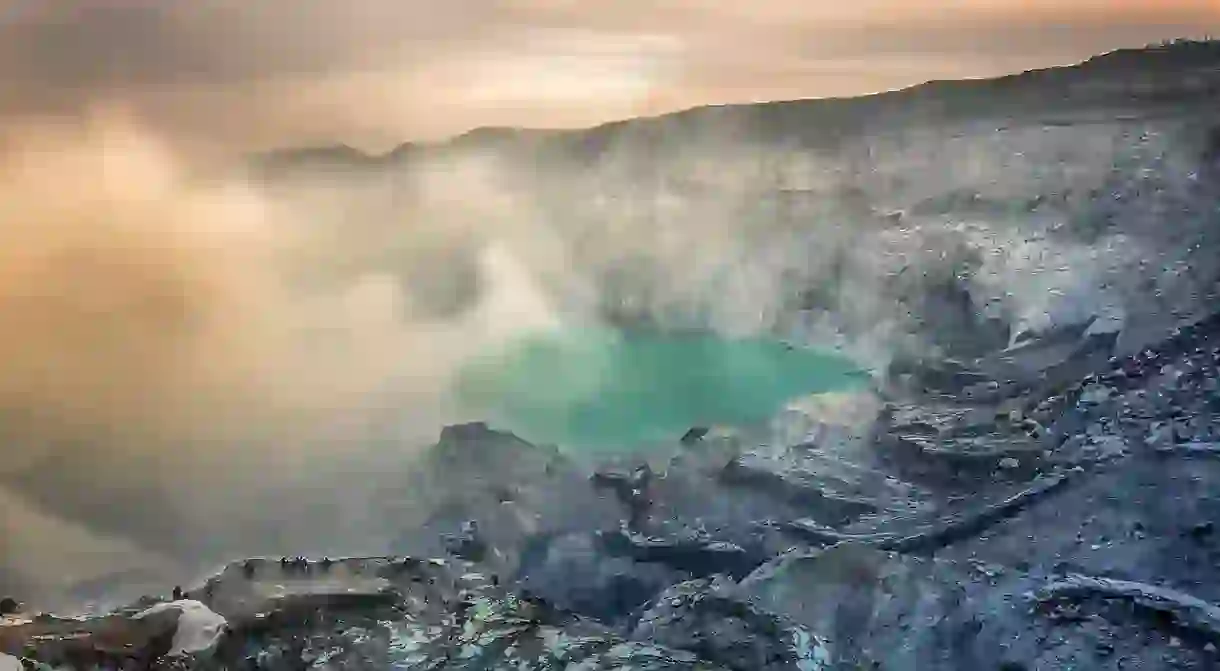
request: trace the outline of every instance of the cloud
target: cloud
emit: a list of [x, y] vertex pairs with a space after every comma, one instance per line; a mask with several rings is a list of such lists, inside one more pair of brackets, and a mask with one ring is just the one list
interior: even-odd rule
[[[180, 155], [128, 115], [107, 108], [77, 126], [59, 121], [6, 127], [0, 162], [0, 361], [0, 497], [20, 499], [22, 520], [6, 531], [0, 570], [42, 587], [61, 585], [116, 564], [94, 560], [127, 549], [133, 564], [145, 564], [141, 556], [178, 558], [183, 568], [238, 552], [326, 551], [376, 539], [379, 531], [356, 521], [295, 514], [318, 500], [318, 487], [335, 488], [334, 468], [375, 468], [366, 457], [378, 448], [380, 463], [400, 464], [453, 416], [445, 392], [461, 361], [518, 333], [554, 325], [550, 298], [522, 266], [507, 237], [464, 228], [473, 215], [453, 199], [419, 223], [373, 197], [359, 221], [350, 218], [353, 195], [317, 189], [274, 196], [238, 181], [196, 180]], [[425, 305], [454, 299], [446, 284], [406, 285], [406, 268], [431, 249], [464, 251], [485, 282], [455, 312], [437, 315]], [[476, 168], [438, 173], [465, 195], [488, 191], [478, 202], [491, 203], [497, 194]], [[326, 497], [332, 515], [367, 513], [366, 488], [336, 489]], [[74, 544], [78, 563], [57, 579], [48, 568], [73, 562], [46, 552]], [[38, 535], [81, 526], [58, 545], [36, 542]], [[384, 240], [398, 246], [379, 264]]]
[[123, 100], [164, 130], [246, 147], [334, 140], [387, 144], [413, 137], [434, 137], [484, 125], [571, 126], [703, 103], [864, 93], [962, 74], [980, 76], [1080, 59], [1096, 52], [1166, 38], [1220, 30], [1220, 10], [1206, 0], [1179, 0], [1151, 5], [1136, 1], [1059, 3], [998, 0], [987, 2], [868, 0], [852, 3], [772, 2], [760, 7], [688, 0], [571, 2], [566, 0], [460, 1], [439, 4], [410, 0], [320, 0], [303, 5], [289, 0], [185, 2], [126, 0], [103, 3], [16, 0], [0, 10], [0, 113], [80, 113], [98, 100]]

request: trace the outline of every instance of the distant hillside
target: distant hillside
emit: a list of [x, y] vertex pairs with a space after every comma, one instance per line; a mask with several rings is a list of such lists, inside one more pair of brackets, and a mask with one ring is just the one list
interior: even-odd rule
[[999, 126], [1037, 122], [1053, 125], [1078, 123], [1091, 114], [1137, 118], [1160, 114], [1205, 113], [1220, 107], [1220, 40], [1196, 41], [1183, 40], [1137, 49], [1122, 49], [1094, 57], [1076, 65], [1036, 70], [990, 79], [935, 81], [900, 90], [850, 98], [809, 99], [763, 103], [704, 106], [654, 117], [621, 120], [582, 130], [539, 130], [504, 128], [480, 128], [441, 143], [405, 143], [387, 153], [373, 156], [347, 146], [288, 149], [253, 156], [252, 164], [258, 173], [270, 177], [298, 171], [359, 171], [403, 165], [417, 155], [471, 148], [528, 151], [532, 157], [592, 161], [607, 147], [627, 141], [656, 151], [693, 140], [776, 142], [827, 149], [847, 137], [897, 125], [931, 125], [967, 120], [993, 121]]

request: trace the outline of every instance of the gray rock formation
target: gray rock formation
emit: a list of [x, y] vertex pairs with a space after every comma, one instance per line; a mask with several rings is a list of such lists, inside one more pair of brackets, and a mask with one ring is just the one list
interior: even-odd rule
[[[253, 669], [273, 671], [307, 668], [427, 669], [550, 669], [575, 665], [592, 669], [636, 668], [658, 671], [763, 667], [723, 666], [701, 654], [696, 645], [667, 647], [646, 637], [627, 638], [593, 621], [505, 591], [467, 562], [389, 558], [355, 558], [317, 562], [298, 560], [252, 560], [231, 566], [196, 590], [211, 610], [196, 602], [172, 602], [137, 612], [83, 620], [39, 619], [1, 629], [5, 654], [19, 655], [37, 665], [53, 668], [135, 663], [146, 669]], [[788, 665], [765, 668], [826, 669], [824, 648], [811, 635], [769, 628], [756, 633], [775, 639], [776, 652]], [[177, 609], [177, 618], [154, 617]]]

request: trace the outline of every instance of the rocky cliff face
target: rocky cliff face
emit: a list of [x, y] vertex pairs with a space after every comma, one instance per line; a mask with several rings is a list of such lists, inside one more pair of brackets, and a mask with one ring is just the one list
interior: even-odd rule
[[[975, 82], [941, 82], [865, 98], [714, 107], [570, 132], [497, 130], [438, 145], [406, 145], [380, 158], [337, 150], [275, 154], [254, 162], [271, 184], [318, 183], [357, 190], [362, 207], [389, 202], [424, 229], [431, 218], [464, 230], [463, 238], [436, 244], [464, 248], [519, 238], [524, 244], [511, 247], [559, 304], [596, 313], [611, 323], [743, 333], [775, 332], [817, 341], [839, 334], [877, 361], [899, 356], [975, 354], [1023, 331], [1117, 314], [1130, 322], [1122, 345], [1130, 352], [1196, 316], [1215, 284], [1217, 179], [1215, 102], [1220, 96], [1217, 42], [1204, 42], [1116, 52], [1073, 66]], [[386, 269], [415, 263], [409, 252], [396, 259], [370, 251], [369, 263]], [[343, 223], [349, 235], [360, 235], [357, 211], [348, 207]], [[469, 265], [454, 265], [454, 281], [469, 284]]]

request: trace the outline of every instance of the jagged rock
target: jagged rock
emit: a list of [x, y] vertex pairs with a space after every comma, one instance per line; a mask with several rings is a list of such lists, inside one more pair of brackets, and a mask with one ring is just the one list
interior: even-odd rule
[[[506, 592], [469, 563], [382, 557], [333, 560], [329, 573], [302, 573], [267, 561], [260, 569], [261, 579], [250, 580], [241, 566], [235, 565], [208, 581], [217, 608], [229, 615], [220, 640], [221, 615], [190, 602], [162, 603], [133, 616], [115, 615], [85, 620], [36, 622], [26, 625], [25, 638], [38, 643], [27, 648], [29, 658], [54, 665], [78, 663], [102, 653], [131, 657], [144, 668], [213, 669], [288, 671], [313, 665], [384, 669], [479, 668], [547, 669], [580, 665], [584, 668], [632, 668], [657, 671], [676, 671], [724, 668], [693, 653], [648, 642], [626, 640], [600, 624], [557, 610], [543, 601]], [[372, 576], [392, 588], [375, 590], [386, 598], [379, 600], [337, 598], [348, 593], [368, 595]], [[134, 639], [127, 628], [153, 626]], [[170, 662], [175, 652], [190, 653]], [[212, 649], [210, 658], [195, 653]]]
[[691, 427], [680, 439], [680, 444], [688, 446], [693, 445], [701, 440], [710, 433], [710, 428], [706, 427]]
[[468, 443], [478, 443], [489, 438], [498, 439], [505, 435], [491, 429], [486, 422], [471, 422], [466, 424], [451, 425], [444, 427], [440, 436], [440, 443], [446, 445]]
[[[956, 669], [961, 668], [1112, 668], [1111, 656], [1132, 658], [1132, 663], [1160, 668], [1166, 654], [1188, 660], [1202, 650], [1175, 650], [1168, 639], [1147, 630], [1147, 623], [1134, 620], [1109, 622], [1095, 618], [1047, 620], [1029, 597], [1047, 582], [1027, 572], [977, 561], [950, 561], [883, 552], [853, 545], [842, 545], [819, 553], [794, 552], [766, 564], [735, 588], [735, 595], [829, 637], [838, 668]], [[1099, 639], [1110, 645], [1098, 647]]]
[[1194, 441], [1180, 444], [1159, 444], [1154, 447], [1159, 453], [1189, 457], [1220, 457], [1220, 442], [1203, 442]]
[[[46, 617], [4, 626], [0, 640], [9, 651], [52, 666], [98, 663], [121, 665], [131, 663], [148, 666], [165, 657], [175, 646], [180, 611], [162, 610], [132, 614], [117, 613], [102, 617], [86, 619]], [[194, 642], [184, 637], [184, 643]]]
[[816, 476], [802, 472], [798, 469], [774, 470], [763, 467], [760, 461], [745, 456], [733, 460], [721, 470], [719, 479], [722, 484], [738, 487], [750, 487], [780, 500], [811, 516], [824, 520], [831, 524], [845, 524], [859, 516], [877, 512], [877, 506], [865, 500], [837, 494], [819, 486]]
[[814, 631], [820, 632], [831, 639], [835, 662], [847, 668], [880, 664], [880, 668], [938, 668], [955, 653], [935, 650], [934, 640], [954, 625], [949, 619], [963, 601], [966, 590], [964, 577], [946, 565], [879, 552], [858, 545], [845, 544], [819, 553], [792, 552], [763, 566], [736, 587], [736, 595], [768, 611], [780, 614]]
[[944, 392], [960, 391], [970, 386], [988, 382], [989, 378], [984, 373], [971, 369], [963, 362], [953, 359], [945, 359], [937, 361], [908, 361], [896, 360], [887, 371], [887, 377], [894, 379], [908, 375], [910, 381], [917, 389]]
[[1174, 422], [1154, 422], [1151, 426], [1149, 431], [1145, 439], [1147, 445], [1155, 450], [1160, 451], [1172, 450], [1174, 446], [1178, 443], [1178, 432]]
[[1100, 405], [1111, 400], [1116, 392], [1112, 389], [1103, 385], [1090, 385], [1081, 391], [1077, 402], [1082, 404], [1091, 405]]
[[533, 538], [577, 528], [599, 528], [618, 523], [623, 513], [618, 503], [591, 487], [587, 473], [551, 447], [534, 445], [510, 433], [496, 431], [481, 422], [445, 428], [437, 445], [409, 464], [409, 473], [377, 499], [395, 502], [379, 513], [386, 526], [397, 532], [388, 550], [404, 553], [436, 555], [455, 552], [487, 561], [488, 569], [507, 575], [517, 569], [522, 550]]
[[648, 465], [644, 464], [635, 468], [628, 473], [617, 471], [597, 471], [591, 478], [595, 486], [611, 490], [627, 512], [627, 523], [633, 527], [640, 526], [646, 519], [653, 504], [650, 489], [654, 475]]
[[1043, 602], [1070, 599], [1085, 599], [1089, 598], [1116, 599], [1131, 601], [1148, 610], [1164, 613], [1178, 626], [1213, 640], [1220, 640], [1220, 608], [1188, 594], [1162, 587], [1137, 582], [1070, 574], [1047, 585], [1038, 591], [1036, 597]]
[[202, 603], [194, 600], [178, 600], [153, 606], [133, 616], [134, 621], [163, 617], [168, 614], [174, 618], [174, 635], [167, 656], [206, 655], [212, 653], [227, 629], [227, 621]]
[[488, 544], [480, 534], [477, 522], [473, 520], [469, 520], [463, 524], [462, 529], [458, 534], [446, 535], [443, 541], [450, 554], [461, 559], [476, 562], [482, 562], [486, 560], [489, 550]]
[[1066, 344], [1075, 344], [1088, 333], [1098, 320], [1097, 316], [1093, 316], [1077, 321], [1066, 320], [1056, 323], [1052, 323], [1040, 329], [1025, 329], [1017, 333], [1013, 338], [1009, 351], [1031, 347], [1043, 347]]
[[273, 632], [263, 638], [251, 660], [264, 671], [287, 671], [305, 665], [322, 663], [339, 667], [420, 669], [445, 668], [462, 669], [507, 668], [544, 671], [553, 668], [636, 668], [653, 671], [672, 671], [717, 668], [688, 653], [651, 644], [626, 641], [595, 625], [554, 616], [546, 607], [511, 596], [497, 597], [474, 593], [460, 604], [460, 616], [428, 622], [408, 616], [354, 617], [327, 624], [316, 624], [300, 632]]
[[656, 537], [634, 532], [625, 528], [617, 531], [601, 532], [598, 536], [603, 551], [613, 556], [627, 556], [639, 562], [660, 564], [688, 574], [701, 577], [716, 574], [725, 574], [736, 577], [744, 577], [766, 558], [732, 543], [716, 540], [697, 533], [688, 533], [681, 537]]
[[671, 647], [696, 653], [699, 657], [737, 671], [815, 671], [831, 669], [831, 654], [829, 644], [804, 628], [732, 595], [731, 581], [712, 580], [689, 581], [671, 587], [660, 594], [641, 615], [631, 634], [634, 640], [657, 642]]
[[866, 533], [844, 533], [807, 519], [794, 519], [783, 524], [784, 528], [820, 546], [830, 546], [845, 542], [886, 550], [909, 552], [929, 552], [978, 534], [990, 526], [1015, 514], [1065, 485], [1068, 480], [1067, 474], [1051, 474], [1039, 478], [1027, 486], [996, 501], [940, 515], [935, 520], [902, 524], [897, 530]]
[[560, 608], [613, 624], [621, 622], [666, 586], [690, 578], [689, 574], [668, 565], [637, 560], [626, 553], [616, 555], [605, 553], [599, 538], [594, 534], [573, 533], [535, 541], [535, 546], [524, 554], [521, 568], [514, 581], [521, 589], [544, 598]]

